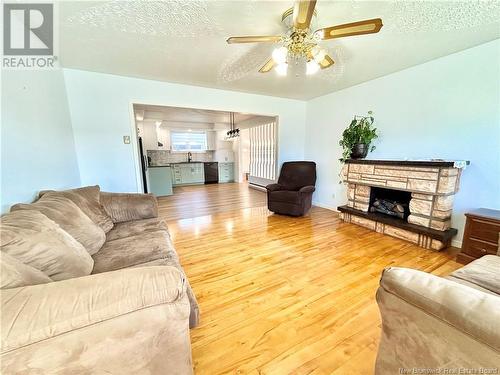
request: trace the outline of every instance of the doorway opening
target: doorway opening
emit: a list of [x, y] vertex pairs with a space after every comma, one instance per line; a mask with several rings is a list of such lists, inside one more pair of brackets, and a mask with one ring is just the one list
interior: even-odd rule
[[138, 174], [144, 192], [150, 192], [160, 197], [182, 192], [182, 187], [197, 185], [230, 183], [228, 182], [248, 183], [250, 187], [261, 187], [274, 182], [277, 174], [278, 140], [278, 117], [236, 112], [140, 104], [134, 104], [133, 109], [136, 133], [139, 165]]

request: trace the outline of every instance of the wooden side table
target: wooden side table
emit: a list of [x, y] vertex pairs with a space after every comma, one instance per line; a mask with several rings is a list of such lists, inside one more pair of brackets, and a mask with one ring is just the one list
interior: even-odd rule
[[461, 251], [457, 256], [457, 261], [461, 263], [466, 264], [485, 255], [491, 254], [496, 255], [499, 250], [500, 220], [500, 211], [496, 210], [481, 208], [465, 214], [466, 218], [466, 223]]

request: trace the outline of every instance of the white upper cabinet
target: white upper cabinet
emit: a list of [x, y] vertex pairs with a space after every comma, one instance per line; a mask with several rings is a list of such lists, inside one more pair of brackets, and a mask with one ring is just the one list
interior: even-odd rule
[[171, 144], [170, 137], [170, 130], [163, 127], [159, 127], [158, 129], [157, 127], [157, 132], [158, 142], [162, 144], [162, 146], [158, 146], [157, 150], [170, 150], [170, 142]]
[[143, 143], [143, 147], [147, 150], [157, 150], [158, 148], [158, 139], [156, 130], [156, 126], [154, 123], [150, 123], [144, 122], [142, 128], [143, 133], [142, 135]]
[[[159, 127], [153, 122], [144, 122], [138, 126], [139, 130], [139, 136], [141, 136], [143, 140], [143, 144], [146, 150], [170, 150], [170, 133], [169, 129], [163, 127]], [[160, 147], [158, 143], [163, 144]]]
[[217, 136], [216, 131], [211, 130], [207, 130], [206, 132], [207, 142], [207, 150], [216, 150], [217, 148]]

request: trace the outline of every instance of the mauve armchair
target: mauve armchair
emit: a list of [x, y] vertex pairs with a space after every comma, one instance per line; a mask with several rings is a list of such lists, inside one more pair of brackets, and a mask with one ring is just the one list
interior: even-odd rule
[[283, 163], [278, 181], [278, 183], [266, 186], [268, 201], [268, 209], [274, 213], [293, 216], [303, 216], [308, 212], [312, 205], [312, 195], [315, 190], [316, 174], [316, 163], [308, 161], [295, 161]]

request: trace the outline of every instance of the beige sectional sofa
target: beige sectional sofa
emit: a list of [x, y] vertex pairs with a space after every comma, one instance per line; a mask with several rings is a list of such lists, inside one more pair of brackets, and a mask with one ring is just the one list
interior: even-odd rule
[[377, 299], [382, 319], [382, 332], [376, 364], [376, 375], [395, 374], [500, 374], [500, 250], [499, 256], [491, 255], [484, 256], [461, 268], [444, 279], [424, 272], [402, 268], [389, 268], [384, 271], [377, 294]]
[[135, 373], [154, 374], [191, 374], [192, 368], [189, 328], [198, 325], [199, 315], [197, 302], [180, 264], [164, 222], [158, 218], [157, 200], [153, 195], [135, 194], [101, 193], [98, 186], [94, 186], [61, 192], [41, 192], [39, 199], [32, 204], [13, 205], [11, 212], [2, 216], [0, 225], [1, 307], [1, 374], [83, 374], [98, 373], [121, 374]]

